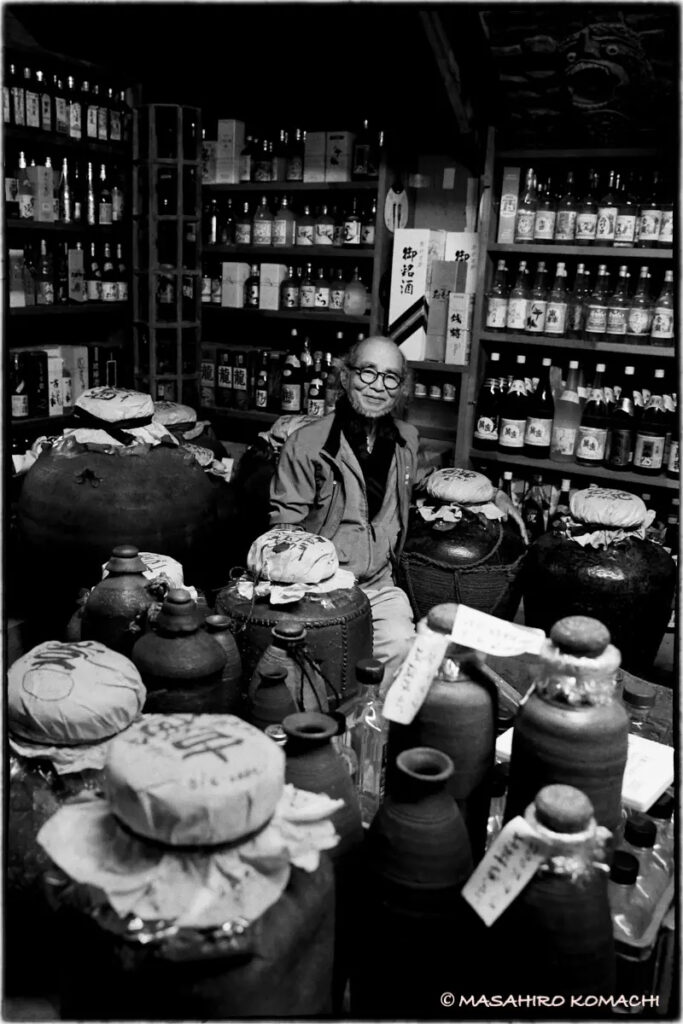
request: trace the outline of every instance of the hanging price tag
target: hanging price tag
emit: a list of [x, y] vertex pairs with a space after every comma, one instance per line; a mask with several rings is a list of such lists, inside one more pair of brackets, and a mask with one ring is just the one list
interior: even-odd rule
[[547, 848], [534, 829], [519, 815], [505, 825], [462, 890], [462, 895], [486, 925], [490, 927], [526, 886], [545, 857]]
[[459, 604], [457, 610], [450, 639], [457, 643], [491, 655], [500, 656], [516, 656], [526, 653], [538, 654], [546, 640], [543, 630], [516, 624]]
[[432, 680], [438, 669], [451, 639], [446, 635], [429, 630], [417, 636], [409, 652], [387, 694], [383, 710], [384, 717], [392, 721], [406, 725], [411, 723], [422, 704], [429, 690]]

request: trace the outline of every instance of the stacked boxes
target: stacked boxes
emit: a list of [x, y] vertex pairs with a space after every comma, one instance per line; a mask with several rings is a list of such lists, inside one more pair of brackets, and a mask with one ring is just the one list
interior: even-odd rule
[[351, 175], [355, 134], [351, 132], [328, 132], [326, 136], [325, 157], [325, 182], [351, 182]]
[[233, 308], [244, 308], [244, 287], [250, 271], [249, 263], [241, 262], [222, 262], [221, 306]]
[[304, 156], [304, 173], [303, 178], [304, 182], [325, 182], [326, 160], [326, 144], [327, 132], [307, 132], [306, 136]]

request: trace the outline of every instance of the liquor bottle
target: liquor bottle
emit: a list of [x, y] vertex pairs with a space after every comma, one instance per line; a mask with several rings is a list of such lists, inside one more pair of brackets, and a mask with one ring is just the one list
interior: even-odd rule
[[592, 169], [588, 175], [589, 181], [588, 190], [580, 202], [577, 212], [575, 235], [576, 244], [589, 245], [593, 243], [596, 237], [598, 213], [598, 204], [596, 196], [598, 180], [598, 176]]
[[355, 781], [358, 793], [363, 823], [369, 825], [374, 817], [384, 797], [387, 756], [388, 723], [382, 714], [383, 700], [380, 696], [380, 689], [384, 675], [384, 664], [377, 659], [369, 658], [358, 661], [356, 665], [356, 676], [360, 686], [359, 693], [347, 717], [347, 729], [348, 741], [356, 756], [358, 767]]
[[524, 436], [524, 455], [533, 458], [549, 458], [555, 406], [549, 377], [552, 360], [549, 356], [542, 359], [542, 369], [538, 384], [533, 394], [529, 399], [527, 419]]
[[527, 270], [526, 260], [521, 260], [518, 265], [518, 271], [514, 285], [509, 294], [507, 302], [506, 330], [522, 332], [526, 329], [527, 314], [529, 299], [529, 290], [526, 282]]
[[123, 256], [122, 243], [117, 243], [116, 250], [116, 270], [117, 292], [117, 301], [125, 303], [128, 299], [128, 273], [126, 264]]
[[207, 260], [202, 260], [202, 267], [201, 290], [201, 304], [210, 304], [211, 300], [211, 279], [208, 262]]
[[542, 474], [534, 474], [532, 485], [522, 503], [522, 517], [525, 524], [530, 542], [537, 540], [545, 531], [549, 503], [544, 492]]
[[288, 148], [288, 136], [286, 130], [280, 128], [277, 141], [273, 151], [272, 164], [272, 180], [277, 181], [285, 181], [286, 171]]
[[669, 871], [654, 849], [657, 836], [657, 827], [654, 821], [643, 813], [631, 812], [626, 821], [623, 840], [619, 848], [638, 858], [639, 868], [636, 884], [637, 888], [653, 909], [669, 885]]
[[24, 152], [20, 150], [17, 174], [17, 196], [19, 219], [34, 220], [34, 188], [29, 174]]
[[615, 240], [616, 220], [618, 211], [619, 177], [614, 170], [610, 170], [607, 190], [599, 201], [596, 232], [595, 245], [613, 245]]
[[648, 400], [636, 429], [633, 460], [633, 470], [644, 475], [659, 475], [662, 471], [667, 430], [667, 414], [663, 402], [664, 379], [664, 369], [656, 369], [652, 392]]
[[556, 505], [548, 517], [548, 532], [562, 531], [570, 515], [571, 478], [562, 478], [560, 490]]
[[92, 302], [102, 302], [102, 271], [99, 259], [96, 254], [96, 246], [94, 242], [91, 242], [89, 259], [86, 269], [86, 279], [87, 301]]
[[557, 201], [553, 191], [551, 178], [549, 176], [544, 186], [539, 189], [538, 202], [534, 224], [533, 241], [543, 244], [553, 244], [554, 235], [557, 212]]
[[249, 395], [248, 390], [249, 384], [246, 354], [238, 350], [235, 354], [235, 360], [233, 368], [233, 408], [245, 411], [249, 408]]
[[23, 81], [23, 77], [20, 72], [18, 65], [10, 64], [10, 86], [11, 102], [12, 124], [17, 127], [25, 127], [25, 95]]
[[325, 412], [324, 389], [324, 381], [321, 362], [317, 359], [314, 363], [307, 385], [307, 394], [306, 411], [308, 415], [322, 417]]
[[607, 467], [611, 469], [620, 470], [628, 469], [632, 461], [635, 438], [634, 427], [635, 418], [634, 414], [633, 385], [635, 371], [633, 366], [625, 367], [615, 407], [611, 415], [609, 429], [609, 454], [607, 458]]
[[111, 189], [112, 223], [119, 223], [123, 220], [124, 214], [124, 194], [118, 183], [118, 179], [115, 176]]
[[305, 147], [303, 130], [297, 128], [291, 141], [286, 164], [285, 177], [287, 181], [303, 181], [303, 176], [304, 149]]
[[556, 404], [552, 430], [550, 456], [551, 460], [558, 462], [569, 462], [573, 460], [576, 439], [581, 417], [581, 409], [578, 391], [579, 381], [579, 361], [571, 360], [569, 364], [569, 371], [566, 383]]
[[652, 177], [652, 184], [648, 194], [640, 203], [638, 215], [638, 236], [635, 247], [642, 248], [656, 247], [658, 241], [662, 215], [660, 192], [660, 171], [654, 171]]
[[11, 404], [11, 419], [26, 419], [29, 415], [29, 383], [28, 370], [24, 354], [16, 351], [11, 354], [10, 384]]
[[342, 247], [344, 243], [344, 230], [345, 214], [343, 206], [338, 207], [335, 205], [332, 209], [332, 215], [334, 219], [333, 240], [333, 246]]
[[56, 304], [63, 305], [68, 304], [69, 300], [69, 282], [68, 259], [68, 243], [60, 243], [57, 248], [57, 256], [55, 274], [56, 296], [55, 294]]
[[242, 210], [236, 217], [235, 226], [235, 241], [237, 245], [250, 245], [252, 238], [252, 218], [250, 213], [248, 201], [243, 201]]
[[568, 298], [566, 325], [566, 336], [573, 338], [583, 338], [585, 315], [584, 303], [589, 291], [589, 275], [583, 263], [578, 263], [573, 288]]
[[658, 238], [656, 244], [657, 248], [671, 248], [673, 244], [673, 234], [674, 212], [673, 194], [670, 181], [666, 180], [662, 188], [662, 192], [660, 201], [661, 217]]
[[287, 196], [283, 196], [278, 210], [273, 219], [272, 240], [273, 246], [293, 246], [295, 242], [296, 219], [290, 208]]
[[570, 243], [574, 242], [578, 206], [578, 202], [574, 190], [574, 173], [570, 170], [567, 174], [565, 190], [558, 202], [554, 236], [556, 242]]
[[363, 120], [361, 129], [357, 133], [354, 146], [352, 166], [352, 180], [366, 180], [369, 176], [369, 169], [370, 153], [372, 142], [368, 120]]
[[[673, 818], [673, 814], [676, 802], [672, 793], [666, 791], [647, 812], [648, 816], [655, 821], [656, 829], [656, 839], [654, 847], [654, 851], [661, 863], [666, 866], [670, 877], [675, 877], [676, 865], [675, 861], [676, 853], [676, 843]], [[678, 550], [677, 542], [672, 548], [674, 552]], [[667, 546], [671, 546], [667, 541]]]
[[333, 245], [334, 219], [329, 213], [327, 204], [323, 204], [320, 213], [314, 222], [314, 245]]
[[361, 229], [362, 225], [361, 220], [357, 212], [357, 200], [355, 195], [352, 200], [352, 210], [346, 213], [344, 221], [344, 246], [356, 246], [360, 245], [361, 237]]
[[223, 350], [218, 353], [216, 368], [216, 403], [219, 408], [233, 408], [233, 353], [227, 350]]
[[577, 434], [575, 454], [577, 463], [590, 466], [599, 466], [604, 465], [609, 421], [609, 414], [602, 386], [602, 378], [605, 372], [605, 365], [601, 363], [596, 366], [597, 376], [590, 391], [588, 399], [583, 409]]
[[526, 355], [517, 355], [513, 381], [507, 393], [502, 397], [500, 407], [500, 421], [498, 446], [500, 450], [522, 449], [524, 445], [524, 438], [529, 407], [529, 398], [527, 392], [525, 380], [526, 370]]
[[84, 118], [86, 139], [97, 140], [98, 136], [99, 89], [98, 83], [92, 83], [89, 94], [89, 98], [84, 111]]
[[299, 308], [299, 286], [297, 278], [294, 275], [293, 267], [289, 266], [287, 269], [287, 276], [283, 281], [280, 287], [280, 309], [295, 309]]
[[84, 209], [86, 197], [84, 191], [80, 168], [78, 162], [72, 163], [71, 199], [72, 207], [72, 221], [79, 224], [83, 219]]
[[59, 134], [69, 135], [69, 105], [66, 94], [64, 90], [61, 77], [54, 75], [53, 80], [54, 111], [55, 115], [55, 130]]
[[228, 198], [223, 214], [219, 211], [218, 227], [219, 239], [221, 245], [231, 245], [235, 244], [235, 218], [232, 198]]
[[280, 396], [280, 412], [285, 413], [300, 413], [302, 408], [302, 395], [303, 375], [298, 357], [290, 352], [286, 357], [282, 369]]
[[[314, 359], [310, 349], [310, 339], [305, 335], [302, 348], [299, 354], [299, 362], [301, 367], [304, 380], [308, 380], [314, 364]], [[294, 336], [292, 331], [292, 341]]]
[[658, 346], [665, 345], [673, 345], [674, 329], [673, 270], [666, 270], [662, 289], [654, 305], [654, 312], [650, 334], [651, 343]]
[[52, 258], [47, 249], [47, 243], [45, 239], [40, 239], [40, 254], [37, 269], [37, 286], [36, 303], [39, 305], [53, 305], [55, 301], [54, 287], [53, 268]]
[[82, 134], [82, 121], [81, 98], [76, 86], [76, 82], [74, 76], [67, 76], [67, 97], [68, 109], [69, 137], [76, 139], [80, 139]]
[[325, 276], [325, 272], [323, 267], [318, 267], [318, 275], [315, 284], [315, 297], [314, 304], [316, 309], [328, 309], [330, 304], [330, 283]]
[[103, 85], [99, 90], [97, 133], [98, 141], [109, 141], [109, 109], [107, 101], [106, 89]]
[[545, 335], [564, 336], [566, 328], [568, 298], [566, 286], [566, 271], [564, 262], [557, 262], [555, 280], [549, 293], [546, 312]]
[[100, 184], [97, 198], [98, 214], [98, 219], [97, 221], [99, 225], [108, 225], [112, 224], [113, 215], [112, 202], [112, 195], [107, 182], [105, 163], [100, 165]]
[[373, 198], [371, 203], [368, 203], [367, 207], [362, 217], [361, 232], [361, 245], [368, 246], [373, 246], [375, 243], [375, 238], [377, 210], [377, 199]]
[[[325, 380], [324, 399], [325, 414], [334, 412], [339, 393], [338, 388], [338, 373], [333, 361], [331, 353], [325, 353], [325, 362], [327, 366], [327, 375]], [[337, 349], [342, 350], [344, 345], [343, 336], [343, 332], [339, 331], [336, 334]]]
[[315, 308], [315, 293], [316, 289], [315, 282], [312, 275], [312, 263], [306, 263], [306, 271], [301, 281], [299, 292], [300, 309], [311, 309]]
[[114, 302], [118, 301], [118, 291], [116, 274], [113, 262], [110, 243], [106, 242], [104, 245], [104, 251], [102, 267], [102, 302]]
[[608, 297], [607, 308], [606, 335], [608, 340], [615, 342], [622, 342], [626, 334], [628, 311], [631, 303], [628, 294], [628, 265], [620, 265], [619, 274], [616, 286], [612, 295]]
[[588, 340], [598, 340], [604, 336], [607, 324], [609, 277], [607, 265], [601, 264], [598, 268], [598, 272], [593, 292], [585, 301], [585, 314], [584, 337]]
[[68, 159], [65, 157], [63, 161], [61, 174], [58, 187], [58, 218], [61, 223], [72, 223], [72, 197], [69, 183], [68, 164]]
[[342, 268], [338, 268], [330, 287], [330, 309], [335, 310], [343, 310], [346, 283], [344, 280]]
[[239, 157], [239, 182], [250, 182], [252, 178], [253, 144], [253, 140], [251, 135], [247, 135]]
[[109, 111], [109, 139], [113, 142], [122, 142], [122, 132], [121, 111], [113, 87], [107, 88], [107, 96]]
[[250, 267], [250, 274], [245, 283], [244, 294], [244, 308], [259, 309], [260, 283], [260, 269], [258, 264], [252, 264]]
[[345, 314], [353, 316], [363, 315], [367, 312], [369, 300], [367, 289], [360, 277], [359, 267], [354, 267], [353, 275], [350, 281], [346, 284], [344, 296], [343, 310]]
[[270, 390], [268, 368], [268, 358], [265, 352], [262, 355], [262, 365], [258, 370], [255, 387], [254, 398], [254, 404], [256, 409], [267, 410], [269, 405], [269, 392]]
[[533, 168], [529, 168], [526, 173], [525, 185], [519, 196], [517, 211], [515, 217], [514, 244], [533, 243], [535, 221], [538, 204], [538, 197], [535, 174]]
[[483, 383], [479, 393], [475, 414], [475, 428], [473, 438], [473, 446], [477, 448], [492, 449], [497, 447], [499, 436], [499, 430], [501, 395], [501, 390], [499, 373], [500, 365], [500, 354], [492, 351]]
[[53, 106], [53, 99], [47, 76], [43, 70], [36, 70], [36, 86], [39, 100], [40, 118], [40, 127], [43, 132], [52, 132], [54, 129]]
[[645, 343], [649, 337], [653, 316], [653, 308], [649, 293], [649, 269], [644, 264], [641, 268], [637, 287], [628, 309], [626, 334], [625, 341], [629, 344]]
[[507, 271], [505, 259], [498, 260], [492, 284], [486, 296], [486, 331], [505, 331], [506, 327], [508, 302], [507, 293]]
[[272, 245], [273, 225], [273, 216], [268, 207], [267, 197], [263, 195], [260, 202], [254, 214], [252, 225], [252, 245], [257, 246]]
[[307, 203], [304, 207], [304, 211], [303, 215], [298, 215], [296, 219], [296, 232], [295, 237], [297, 246], [308, 246], [314, 244], [314, 220], [311, 214], [310, 206]]
[[627, 176], [618, 202], [615, 226], [615, 238], [614, 243], [615, 247], [633, 247], [636, 239], [638, 215], [638, 209], [637, 200], [633, 190], [634, 175], [632, 173]]
[[33, 80], [30, 69], [24, 69], [25, 123], [27, 128], [38, 130], [41, 128], [41, 111], [40, 104], [39, 83]]
[[95, 226], [97, 223], [97, 213], [95, 197], [95, 192], [93, 180], [93, 166], [91, 162], [88, 162], [87, 167], [86, 207], [86, 218], [88, 226]]
[[5, 63], [3, 69], [3, 124], [12, 124], [12, 93], [13, 77], [9, 65]]
[[259, 182], [267, 182], [272, 180], [272, 158], [270, 153], [269, 144], [267, 139], [263, 139], [259, 148], [254, 157], [252, 164], [252, 181]]
[[534, 283], [529, 295], [526, 318], [526, 332], [532, 334], [544, 334], [548, 296], [547, 279], [547, 271], [545, 261], [539, 261], [537, 265]]

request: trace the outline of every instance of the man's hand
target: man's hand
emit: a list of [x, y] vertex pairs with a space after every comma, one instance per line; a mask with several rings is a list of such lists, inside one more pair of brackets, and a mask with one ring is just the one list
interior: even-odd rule
[[503, 491], [498, 489], [494, 497], [494, 503], [504, 514], [505, 521], [511, 516], [518, 525], [525, 544], [529, 545], [529, 540], [526, 528], [519, 512], [509, 497]]

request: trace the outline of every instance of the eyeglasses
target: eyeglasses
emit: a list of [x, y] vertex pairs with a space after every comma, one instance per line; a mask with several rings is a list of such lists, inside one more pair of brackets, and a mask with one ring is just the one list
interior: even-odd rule
[[389, 392], [394, 391], [399, 388], [403, 382], [403, 378], [396, 373], [391, 371], [386, 372], [378, 371], [370, 367], [361, 367], [353, 366], [352, 368], [358, 375], [362, 383], [369, 385], [373, 384], [381, 376], [384, 388]]

